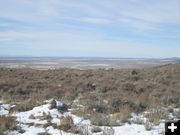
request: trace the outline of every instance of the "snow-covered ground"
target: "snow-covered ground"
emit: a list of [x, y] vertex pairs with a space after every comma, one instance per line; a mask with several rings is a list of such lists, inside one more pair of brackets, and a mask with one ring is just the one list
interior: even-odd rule
[[0, 101], [0, 116], [4, 115], [8, 115], [9, 114], [9, 110], [14, 107], [16, 106], [14, 105], [7, 104], [2, 101]]
[[[83, 129], [88, 128], [91, 135], [102, 135], [102, 132], [96, 133], [91, 133], [91, 130], [93, 126], [90, 121], [85, 119], [81, 117], [79, 117], [73, 114], [69, 111], [63, 113], [59, 111], [55, 107], [54, 109], [50, 109], [50, 101], [44, 101], [46, 102], [42, 105], [35, 107], [31, 110], [23, 112], [9, 113], [10, 108], [15, 107], [14, 105], [6, 104], [2, 102], [0, 102], [0, 115], [7, 115], [16, 117], [17, 121], [19, 122], [18, 126], [20, 127], [23, 132], [15, 131], [7, 131], [6, 133], [9, 135], [38, 135], [36, 134], [45, 132], [54, 135], [74, 135], [71, 133], [67, 133], [63, 131], [61, 131], [55, 128], [51, 125], [45, 126], [43, 126], [49, 122], [50, 122], [57, 125], [61, 124], [61, 122], [60, 117], [65, 116], [71, 116], [73, 120], [76, 127]], [[132, 118], [130, 119], [131, 123], [125, 123], [124, 125], [110, 128], [111, 127], [99, 127], [103, 130], [104, 129], [113, 129], [114, 135], [163, 135], [164, 129], [164, 124], [163, 120], [158, 126], [152, 126], [152, 129], [148, 131], [146, 130], [144, 125], [136, 124], [132, 121], [134, 121], [138, 118], [143, 120], [144, 121], [148, 120], [142, 116], [144, 115], [137, 115], [133, 113], [132, 114]], [[62, 105], [62, 103], [56, 100], [56, 104], [60, 106]], [[48, 117], [45, 116], [49, 116], [51, 117], [48, 121]]]

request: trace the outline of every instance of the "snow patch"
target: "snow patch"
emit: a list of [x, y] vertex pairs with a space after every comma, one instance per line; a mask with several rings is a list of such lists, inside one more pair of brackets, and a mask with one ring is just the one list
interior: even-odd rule
[[9, 110], [14, 107], [16, 106], [14, 105], [6, 104], [2, 101], [0, 101], [0, 116], [4, 115], [8, 115], [9, 114]]
[[[8, 132], [8, 135], [36, 135], [39, 133], [48, 132], [49, 134], [56, 135], [62, 134], [63, 135], [75, 135], [71, 133], [67, 133], [54, 128], [52, 125], [46, 126], [48, 127], [43, 127], [43, 125], [48, 123], [49, 122], [59, 125], [61, 122], [60, 117], [65, 116], [63, 117], [70, 116], [71, 116], [73, 120], [75, 125], [81, 129], [85, 129], [87, 126], [90, 133], [91, 129], [95, 126], [91, 125], [91, 120], [85, 120], [84, 118], [76, 116], [70, 112], [70, 108], [67, 112], [62, 112], [58, 110], [58, 107], [62, 107], [64, 105], [61, 101], [56, 101], [56, 104], [57, 108], [51, 109], [51, 104], [52, 100], [46, 100], [44, 105], [42, 105], [35, 107], [31, 110], [23, 112], [17, 112], [13, 114], [11, 114], [11, 116], [15, 116], [20, 124], [17, 126], [20, 126], [22, 130], [26, 131], [24, 133], [20, 133], [17, 131]], [[152, 126], [152, 129], [149, 131], [146, 130], [144, 125], [142, 124], [136, 124], [135, 120], [139, 119], [143, 121], [143, 123], [147, 122], [149, 120], [143, 116], [145, 114], [150, 112], [145, 112], [142, 114], [136, 115], [138, 114], [134, 113], [131, 114], [132, 118], [129, 119], [130, 122], [123, 125], [122, 126], [112, 127], [114, 131], [115, 135], [122, 135], [120, 134], [127, 135], [158, 135], [164, 132], [164, 121], [161, 121], [160, 125], [156, 126]], [[1, 102], [0, 103], [0, 115], [5, 115], [9, 114], [9, 109], [10, 109], [15, 106]], [[103, 133], [101, 132], [97, 133], [91, 133], [91, 135], [99, 135]], [[109, 127], [104, 126], [100, 127], [103, 131], [104, 128], [111, 128]], [[50, 118], [49, 119], [45, 116], [50, 116]], [[172, 117], [173, 117], [171, 113], [170, 115]]]

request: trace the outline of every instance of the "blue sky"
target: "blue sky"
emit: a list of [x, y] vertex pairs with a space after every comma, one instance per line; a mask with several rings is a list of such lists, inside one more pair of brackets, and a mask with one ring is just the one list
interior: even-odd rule
[[155, 58], [176, 57], [180, 57], [180, 0], [0, 0], [0, 56], [71, 56], [78, 57], [76, 56], [93, 57], [130, 57], [134, 58], [136, 57]]

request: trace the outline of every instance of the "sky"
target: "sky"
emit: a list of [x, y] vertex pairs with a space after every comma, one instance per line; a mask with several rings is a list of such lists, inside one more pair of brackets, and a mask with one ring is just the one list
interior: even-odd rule
[[134, 58], [157, 58], [180, 57], [180, 0], [0, 0], [0, 56], [59, 56], [88, 57], [111, 57]]

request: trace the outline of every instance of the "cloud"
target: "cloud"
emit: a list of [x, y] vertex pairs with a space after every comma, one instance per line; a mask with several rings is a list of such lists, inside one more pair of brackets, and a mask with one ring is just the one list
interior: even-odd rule
[[11, 26], [11, 24], [9, 23], [0, 23], [0, 27], [4, 27]]
[[80, 20], [80, 21], [90, 23], [104, 24], [108, 24], [112, 22], [111, 21], [107, 19], [99, 18], [83, 18], [81, 19]]
[[[172, 1], [164, 0], [153, 0], [151, 1], [143, 1], [137, 2], [133, 5], [129, 7], [131, 7], [131, 9], [124, 9], [121, 11], [119, 12], [123, 15], [129, 17], [131, 17], [144, 20], [149, 22], [160, 23], [169, 23], [176, 24], [180, 25], [180, 14], [179, 16], [180, 8], [180, 1], [178, 0], [170, 0]], [[138, 5], [138, 9], [137, 7]]]
[[91, 0], [87, 1], [79, 0], [76, 1], [72, 0], [37, 0], [7, 0], [0, 3], [0, 45], [4, 47], [8, 45], [9, 49], [13, 46], [32, 46], [32, 48], [43, 48], [50, 49], [53, 53], [52, 47], [54, 50], [63, 50], [66, 52], [70, 52], [74, 54], [79, 51], [82, 54], [88, 50], [92, 53], [107, 55], [131, 55], [142, 56], [147, 54], [142, 50], [152, 50], [146, 55], [150, 56], [154, 49], [158, 50], [154, 56], [164, 55], [163, 49], [171, 50], [177, 51], [177, 45], [180, 41], [180, 0], [150, 0], [152, 1], [144, 0], [111, 0], [113, 1], [105, 0]]
[[154, 24], [140, 20], [127, 18], [122, 18], [118, 20], [118, 21], [126, 26], [134, 28], [137, 30], [141, 31], [152, 30], [162, 30], [159, 28]]

